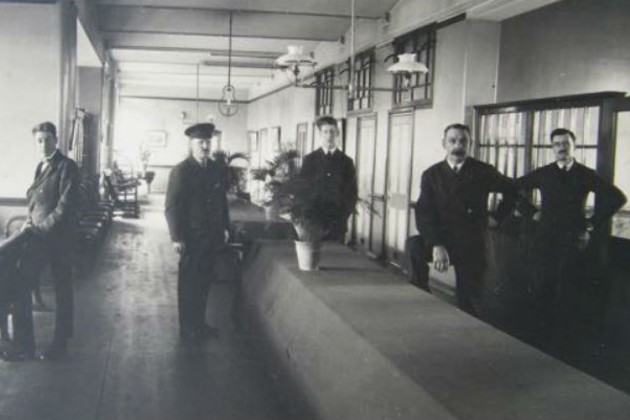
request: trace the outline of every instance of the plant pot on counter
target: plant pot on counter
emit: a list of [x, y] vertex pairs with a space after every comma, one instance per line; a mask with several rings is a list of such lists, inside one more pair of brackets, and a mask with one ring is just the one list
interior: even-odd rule
[[303, 241], [294, 241], [296, 250], [298, 265], [301, 271], [309, 271], [318, 270], [321, 257], [322, 242], [320, 241], [315, 242]]

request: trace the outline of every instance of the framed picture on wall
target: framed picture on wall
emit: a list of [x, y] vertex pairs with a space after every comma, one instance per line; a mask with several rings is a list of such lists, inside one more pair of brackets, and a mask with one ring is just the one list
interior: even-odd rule
[[272, 150], [275, 154], [281, 150], [281, 127], [279, 126], [275, 126], [270, 128], [270, 142]]
[[163, 130], [150, 130], [145, 133], [144, 143], [145, 147], [157, 149], [162, 148], [166, 148], [167, 144], [167, 132]]

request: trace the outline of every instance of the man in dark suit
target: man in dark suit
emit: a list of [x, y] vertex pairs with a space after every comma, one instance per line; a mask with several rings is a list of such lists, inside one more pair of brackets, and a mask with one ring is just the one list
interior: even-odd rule
[[30, 231], [41, 240], [44, 251], [50, 263], [54, 285], [56, 305], [56, 314], [53, 340], [41, 356], [44, 360], [55, 360], [61, 357], [66, 351], [68, 340], [73, 336], [73, 308], [72, 263], [77, 217], [77, 190], [79, 182], [79, 169], [75, 162], [62, 154], [57, 148], [56, 126], [48, 121], [35, 126], [32, 131], [42, 161], [37, 165], [34, 182], [27, 191], [28, 217], [22, 231]]
[[210, 156], [210, 144], [214, 131], [214, 124], [198, 124], [188, 128], [185, 133], [189, 138], [190, 156], [173, 168], [170, 174], [166, 193], [165, 214], [174, 249], [180, 256], [178, 283], [178, 302], [180, 337], [184, 342], [196, 342], [217, 335], [216, 329], [205, 324], [205, 313], [207, 296], [217, 258], [228, 239], [229, 218], [227, 196], [226, 174], [223, 166], [212, 160]]
[[307, 180], [312, 182], [319, 189], [334, 203], [340, 207], [339, 215], [330, 224], [329, 230], [325, 239], [340, 242], [345, 240], [349, 215], [353, 214], [358, 195], [356, 172], [353, 161], [339, 149], [338, 143], [339, 130], [337, 120], [329, 116], [319, 117], [316, 124], [321, 141], [321, 147], [304, 157], [300, 174]]
[[[424, 261], [432, 258], [435, 269], [444, 273], [450, 264], [454, 265], [457, 280], [456, 289], [458, 307], [475, 315], [473, 300], [480, 293], [482, 277], [485, 267], [485, 249], [484, 232], [488, 226], [495, 227], [512, 209], [516, 200], [516, 188], [510, 179], [502, 175], [493, 167], [468, 156], [471, 145], [470, 128], [461, 124], [451, 124], [444, 131], [443, 146], [446, 151], [446, 159], [430, 167], [423, 173], [421, 181], [421, 192], [415, 208], [417, 226], [422, 238], [416, 257], [423, 262], [414, 265], [419, 268], [417, 284], [428, 291], [428, 270]], [[494, 214], [488, 213], [488, 197], [490, 192], [501, 192], [502, 200]]]
[[[538, 319], [535, 328], [542, 333], [542, 340], [552, 340], [561, 345], [563, 335], [572, 333], [586, 326], [572, 325], [579, 316], [577, 302], [589, 294], [585, 282], [593, 280], [584, 278], [590, 267], [597, 263], [601, 241], [596, 239], [607, 237], [607, 225], [612, 215], [624, 205], [626, 198], [620, 190], [600, 177], [591, 169], [577, 162], [574, 157], [576, 136], [570, 130], [560, 128], [553, 130], [550, 137], [555, 158], [555, 162], [537, 169], [517, 180], [523, 198], [536, 188], [541, 194], [541, 208], [534, 207], [530, 212], [538, 223], [537, 243], [538, 263], [541, 273], [531, 286], [535, 307], [534, 314]], [[587, 218], [585, 213], [588, 193], [595, 193], [595, 207], [593, 217]], [[525, 208], [533, 206], [527, 200]]]

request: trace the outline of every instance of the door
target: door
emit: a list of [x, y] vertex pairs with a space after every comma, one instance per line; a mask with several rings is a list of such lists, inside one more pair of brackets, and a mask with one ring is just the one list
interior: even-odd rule
[[[617, 99], [613, 116], [615, 137], [613, 143], [615, 146], [613, 180], [614, 184], [623, 191], [626, 196], [630, 198], [630, 98]], [[627, 203], [613, 218], [611, 233], [613, 237], [622, 238], [626, 240], [630, 240], [630, 204]]]
[[385, 225], [385, 243], [386, 259], [393, 264], [402, 265], [404, 261], [404, 252], [405, 242], [409, 233], [409, 219], [411, 199], [410, 195], [411, 177], [412, 173], [411, 168], [413, 152], [413, 111], [397, 113], [391, 114], [389, 120], [389, 135], [387, 161], [387, 172], [385, 214], [386, 218]]
[[361, 204], [357, 207], [356, 226], [356, 237], [358, 246], [372, 256], [379, 256], [381, 249], [375, 249], [372, 232], [373, 228], [373, 219], [378, 216], [373, 212], [369, 211], [366, 207], [366, 205], [374, 209], [377, 197], [374, 190], [375, 178], [376, 116], [366, 116], [358, 119], [357, 128], [357, 169], [358, 191], [359, 197], [365, 205]]

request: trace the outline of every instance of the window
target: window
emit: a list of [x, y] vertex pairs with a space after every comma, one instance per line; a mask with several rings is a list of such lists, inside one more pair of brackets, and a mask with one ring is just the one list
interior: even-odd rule
[[348, 111], [366, 110], [372, 108], [372, 94], [371, 89], [373, 85], [374, 50], [372, 49], [356, 55], [354, 65], [354, 69], [350, 69], [353, 73], [353, 80], [352, 91], [348, 98]]
[[316, 116], [328, 115], [332, 115], [333, 111], [333, 104], [334, 92], [333, 88], [334, 82], [334, 73], [335, 75], [334, 67], [330, 67], [315, 74], [316, 94], [316, 103], [315, 107], [316, 111]]
[[[489, 105], [475, 107], [476, 112], [475, 129], [475, 155], [481, 160], [493, 165], [502, 173], [515, 179], [531, 171], [554, 161], [549, 135], [556, 128], [566, 128], [576, 133], [576, 144], [575, 157], [577, 161], [596, 170], [602, 177], [610, 179], [611, 164], [604, 159], [598, 159], [598, 155], [602, 153], [606, 154], [611, 139], [605, 136], [606, 130], [602, 126], [602, 121], [607, 121], [603, 108], [606, 101], [615, 99], [619, 94], [611, 93], [602, 93]], [[587, 205], [590, 210], [594, 205], [594, 198], [591, 193]], [[490, 199], [490, 208], [494, 207], [498, 197], [494, 196]], [[540, 196], [536, 191], [532, 197], [535, 202], [540, 203]]]
[[426, 74], [417, 73], [412, 75], [410, 80], [406, 81], [404, 75], [394, 75], [394, 88], [393, 101], [395, 106], [402, 107], [412, 105], [417, 106], [432, 105], [433, 89], [436, 31], [435, 25], [430, 25], [399, 37], [393, 41], [394, 51], [394, 55], [406, 53], [416, 53], [416, 59], [426, 65], [429, 70]]

